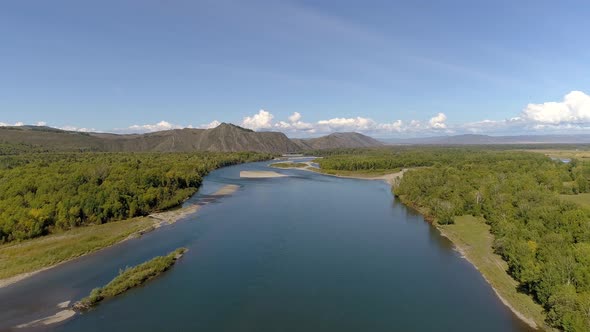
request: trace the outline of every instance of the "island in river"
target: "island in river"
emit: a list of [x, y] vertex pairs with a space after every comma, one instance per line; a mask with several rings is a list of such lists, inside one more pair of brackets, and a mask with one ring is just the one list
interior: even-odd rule
[[240, 178], [240, 171], [271, 171], [264, 162], [221, 168], [206, 177], [200, 195], [211, 193], [228, 184], [237, 184], [242, 188], [234, 194], [200, 209], [198, 214], [186, 216], [182, 221], [98, 252], [61, 265], [0, 290], [0, 322], [14, 326], [52, 313], [57, 304], [82, 298], [92, 289], [111, 280], [121, 268], [137, 264], [181, 246], [192, 249], [178, 266], [151, 283], [105, 303], [88, 314], [76, 316], [51, 328], [57, 331], [134, 331], [172, 329], [177, 330], [224, 330], [289, 331], [312, 330], [357, 331], [362, 328], [377, 331], [404, 330], [421, 331], [442, 330], [465, 331], [529, 331], [528, 327], [505, 307], [480, 274], [453, 249], [453, 245], [427, 224], [420, 215], [393, 199], [389, 185], [381, 181], [365, 181], [333, 177], [297, 170], [280, 170], [287, 177], [255, 179]]

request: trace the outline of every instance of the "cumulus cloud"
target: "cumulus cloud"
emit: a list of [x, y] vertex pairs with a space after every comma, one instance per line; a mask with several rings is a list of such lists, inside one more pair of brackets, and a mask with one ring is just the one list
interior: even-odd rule
[[[590, 130], [590, 96], [582, 91], [572, 91], [565, 95], [562, 101], [553, 101], [529, 104], [513, 117], [505, 119], [495, 120], [486, 119], [481, 121], [462, 123], [447, 123], [447, 115], [443, 113], [436, 113], [431, 117], [423, 119], [403, 120], [399, 119], [388, 122], [376, 121], [368, 117], [359, 116], [353, 117], [339, 117], [324, 119], [313, 122], [306, 122], [303, 115], [299, 112], [294, 112], [283, 119], [277, 121], [272, 113], [263, 109], [252, 115], [244, 117], [240, 125], [255, 130], [275, 130], [282, 131], [291, 136], [301, 135], [305, 136], [314, 133], [323, 134], [339, 131], [352, 131], [380, 137], [385, 137], [393, 135], [402, 135], [422, 136], [463, 133], [494, 134], [501, 134], [505, 135], [531, 133], [570, 133], [574, 131], [583, 132]], [[133, 125], [124, 129], [116, 129], [115, 132], [131, 132], [140, 133], [185, 128], [194, 128], [190, 125], [181, 125], [163, 121], [153, 124]], [[196, 127], [205, 129], [217, 127], [221, 122], [216, 120], [209, 123], [203, 124]], [[59, 129], [75, 131], [96, 131], [95, 129], [64, 126]], [[0, 126], [23, 126], [22, 122], [11, 124], [0, 122]], [[46, 122], [40, 121], [36, 125], [45, 126]]]
[[220, 121], [216, 120], [213, 121], [207, 124], [200, 125], [198, 128], [205, 129], [211, 129], [216, 127], [220, 125], [221, 123]]
[[590, 96], [580, 91], [572, 91], [565, 96], [563, 102], [547, 102], [540, 104], [528, 104], [526, 108], [522, 111], [521, 117], [525, 120], [541, 125], [553, 125], [590, 124]]
[[132, 125], [126, 128], [120, 129], [116, 129], [115, 132], [132, 133], [143, 133], [161, 131], [177, 129], [190, 128], [194, 127], [191, 125], [184, 125], [174, 124], [163, 120], [154, 124]]
[[340, 132], [346, 131], [359, 132], [372, 135], [388, 136], [388, 135], [404, 133], [421, 134], [436, 133], [440, 134], [441, 130], [445, 133], [452, 133], [453, 129], [447, 128], [446, 122], [447, 118], [444, 113], [438, 113], [427, 121], [412, 120], [407, 122], [400, 120], [396, 120], [392, 122], [382, 123], [376, 121], [370, 118], [360, 116], [345, 118], [333, 118], [311, 122], [304, 122], [302, 113], [296, 112], [292, 113], [286, 120], [274, 121], [275, 117], [272, 113], [261, 109], [257, 114], [245, 117], [241, 126], [256, 130], [270, 130], [272, 129], [289, 133], [294, 135], [301, 134]]
[[391, 123], [387, 123], [379, 124], [377, 128], [387, 132], [394, 132], [399, 133], [405, 130], [405, 126], [403, 121], [401, 120], [397, 120]]
[[299, 112], [295, 112], [288, 118], [291, 123], [295, 123], [300, 121], [302, 117], [300, 113]]
[[[64, 125], [66, 126], [56, 127], [56, 129], [59, 129], [67, 131], [89, 132], [97, 132], [97, 130], [93, 128], [78, 127], [69, 125]], [[25, 126], [25, 123], [20, 121], [15, 123], [11, 124], [10, 123], [0, 122], [0, 127], [16, 127]], [[47, 123], [43, 121], [39, 121], [33, 124], [35, 126], [47, 126]]]
[[78, 127], [74, 126], [66, 125], [67, 126], [57, 127], [57, 129], [59, 129], [67, 131], [88, 132], [97, 132], [97, 130], [93, 128]]
[[300, 131], [307, 132], [316, 132], [313, 124], [301, 121], [302, 116], [299, 112], [295, 112], [290, 116], [288, 118], [289, 122], [281, 121], [274, 124], [274, 127], [282, 131], [287, 131], [296, 132]]
[[[131, 133], [144, 133], [160, 131], [179, 129], [191, 128], [195, 128], [194, 126], [189, 124], [185, 125], [175, 124], [164, 120], [154, 124], [134, 125], [128, 127], [123, 129], [117, 129], [116, 132]], [[209, 123], [198, 125], [200, 126], [195, 127], [201, 129], [210, 129], [218, 126], [222, 123], [218, 120], [214, 120]]]
[[437, 115], [433, 117], [429, 120], [429, 124], [430, 128], [435, 129], [446, 129], [447, 127], [446, 123], [445, 123], [447, 119], [446, 115], [443, 113], [438, 113]]
[[258, 113], [252, 116], [248, 116], [243, 119], [242, 124], [243, 127], [255, 130], [264, 129], [269, 129], [273, 127], [272, 121], [274, 117], [271, 113], [261, 109]]
[[373, 120], [369, 118], [359, 117], [352, 118], [334, 118], [326, 120], [321, 120], [316, 123], [320, 127], [325, 127], [322, 129], [326, 129], [336, 131], [368, 131], [372, 130], [376, 127], [377, 123]]
[[150, 132], [161, 131], [165, 130], [178, 129], [182, 128], [182, 126], [176, 125], [166, 121], [161, 121], [155, 124], [133, 125], [127, 128], [131, 131], [140, 132]]
[[0, 122], [0, 127], [7, 127], [7, 126], [11, 127], [15, 126], [14, 127], [24, 126], [24, 123], [22, 122], [17, 122], [13, 124], [6, 123], [2, 122]]

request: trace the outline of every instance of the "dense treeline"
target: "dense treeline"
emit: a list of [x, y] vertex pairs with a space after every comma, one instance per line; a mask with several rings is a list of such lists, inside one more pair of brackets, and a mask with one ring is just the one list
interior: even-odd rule
[[43, 148], [27, 144], [18, 144], [8, 143], [0, 141], [0, 156], [5, 155], [13, 155], [25, 153], [30, 153], [34, 152], [36, 153], [43, 152], [48, 152], [48, 150]]
[[317, 160], [322, 169], [329, 170], [363, 171], [378, 170], [392, 170], [407, 167], [412, 167], [431, 166], [437, 164], [447, 164], [453, 161], [456, 155], [463, 155], [466, 150], [462, 149], [451, 149], [429, 148], [425, 147], [420, 149], [412, 148], [399, 148], [395, 149], [389, 148], [365, 149], [344, 149], [317, 151], [317, 155], [330, 157]]
[[590, 212], [577, 205], [561, 200], [559, 194], [571, 194], [590, 191], [590, 164], [574, 160], [569, 163], [554, 161], [540, 154], [534, 153], [453, 148], [417, 148], [400, 150], [386, 149], [361, 152], [357, 150], [354, 155], [334, 155], [320, 161], [322, 168], [354, 170], [364, 170], [422, 166], [406, 173], [401, 181], [396, 184], [394, 190], [405, 201], [417, 207], [440, 223], [452, 223], [455, 216], [464, 215], [482, 216], [490, 225], [495, 238], [495, 250], [508, 262], [509, 272], [520, 284], [521, 290], [530, 294], [546, 308], [549, 324], [567, 331], [590, 331]]
[[176, 206], [196, 192], [202, 181], [202, 177], [212, 170], [224, 166], [245, 162], [269, 159], [271, 155], [249, 153], [62, 153], [26, 153], [0, 156], [0, 242], [32, 238], [49, 233], [56, 229], [67, 229], [86, 224], [96, 224], [138, 216]]

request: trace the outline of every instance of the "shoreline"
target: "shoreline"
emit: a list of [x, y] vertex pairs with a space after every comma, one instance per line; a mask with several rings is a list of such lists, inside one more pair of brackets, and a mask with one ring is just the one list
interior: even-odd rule
[[[450, 232], [441, 225], [437, 224], [435, 220], [420, 208], [411, 202], [406, 200], [399, 196], [396, 196], [403, 204], [419, 213], [424, 219], [427, 222], [432, 226], [436, 228], [440, 235], [449, 240], [452, 244], [454, 250], [458, 252], [461, 256], [475, 268], [485, 281], [491, 288], [502, 303], [519, 319], [532, 328], [539, 331], [553, 331], [542, 322], [538, 322], [534, 319], [524, 314], [519, 310], [515, 308], [511, 302], [507, 300], [493, 284], [490, 280], [482, 271], [481, 267], [476, 264], [473, 259], [468, 253], [467, 244], [463, 244], [449, 234]], [[515, 280], [504, 270], [505, 275], [512, 280]], [[492, 237], [494, 236], [490, 233]]]
[[[32, 271], [26, 272], [6, 278], [0, 280], [0, 289], [17, 283], [28, 278], [51, 269], [59, 267], [60, 265], [68, 263], [77, 259], [123, 243], [128, 240], [140, 237], [145, 234], [155, 230], [163, 226], [172, 224], [186, 217], [199, 211], [204, 206], [210, 203], [211, 199], [199, 201], [186, 207], [176, 208], [166, 211], [152, 213], [145, 217], [152, 219], [152, 224], [149, 226], [133, 233], [121, 240], [95, 250], [76, 255], [70, 258], [48, 266]], [[238, 190], [241, 186], [229, 184], [224, 186], [212, 194], [205, 197], [206, 198], [218, 199], [232, 194]], [[35, 242], [35, 239], [30, 240]], [[42, 237], [37, 239], [44, 239]]]
[[455, 250], [467, 261], [476, 269], [486, 282], [492, 289], [501, 302], [517, 317], [522, 321], [534, 329], [539, 330], [544, 330], [544, 327], [540, 327], [533, 318], [527, 316], [512, 306], [512, 304], [502, 296], [497, 288], [493, 286], [491, 282], [485, 274], [481, 270], [476, 263], [474, 263], [467, 253], [465, 248], [452, 239], [452, 237], [446, 232], [444, 228], [440, 227], [439, 225], [435, 225], [435, 228], [439, 231], [440, 235], [448, 239], [452, 243]]
[[288, 177], [288, 175], [282, 174], [272, 171], [240, 171], [240, 178], [251, 179], [277, 178]]
[[[24, 273], [0, 280], [0, 288], [6, 287], [35, 275], [82, 257], [119, 244], [131, 239], [135, 238], [166, 225], [172, 224], [186, 217], [199, 211], [201, 207], [208, 204], [215, 199], [230, 195], [237, 191], [241, 187], [237, 185], [225, 185], [214, 193], [206, 196], [204, 200], [200, 200], [185, 207], [150, 214], [145, 217], [153, 220], [152, 225], [148, 227], [133, 233], [121, 240], [93, 251], [88, 252], [57, 263], [53, 265], [44, 267], [34, 271]], [[395, 196], [406, 206], [418, 212], [424, 219], [438, 230], [440, 235], [448, 239], [453, 245], [454, 249], [474, 267], [492, 289], [500, 301], [520, 320], [531, 327], [538, 330], [546, 330], [550, 331], [543, 322], [539, 322], [516, 309], [500, 292], [492, 283], [488, 277], [482, 272], [481, 267], [472, 260], [469, 256], [469, 248], [467, 244], [462, 243], [449, 234], [449, 231], [436, 223], [433, 218], [412, 203], [398, 196]], [[328, 176], [351, 179], [368, 180], [382, 180], [393, 186], [393, 182], [402, 178], [404, 174], [409, 169], [402, 169], [401, 171], [372, 177], [348, 175], [323, 174], [318, 168], [310, 166], [304, 167], [279, 168], [282, 169], [289, 169], [302, 170]], [[61, 317], [68, 319], [71, 313], [63, 309], [55, 315], [40, 319], [32, 323], [42, 323], [49, 319], [52, 323], [61, 321]], [[510, 278], [513, 278], [505, 271], [503, 272]], [[272, 163], [268, 166], [272, 167]]]
[[269, 164], [269, 167], [280, 169], [300, 170], [305, 171], [311, 172], [327, 176], [342, 178], [353, 179], [370, 180], [381, 180], [385, 181], [393, 186], [394, 181], [403, 177], [403, 175], [410, 169], [403, 169], [397, 172], [385, 174], [377, 176], [345, 175], [330, 174], [322, 172], [321, 173], [321, 169], [313, 166], [311, 166], [312, 161], [308, 162], [304, 162], [309, 166], [305, 167], [276, 167], [272, 165], [279, 163], [273, 163]]
[[[535, 330], [546, 330], [550, 331], [543, 322], [537, 323], [534, 318], [529, 317], [518, 310], [506, 299], [492, 283], [479, 267], [467, 253], [467, 248], [457, 241], [453, 239], [445, 229], [436, 223], [434, 219], [427, 214], [421, 209], [410, 202], [399, 197], [400, 196], [394, 196], [397, 198], [406, 206], [418, 212], [424, 219], [427, 222], [438, 230], [439, 234], [447, 239], [452, 243], [455, 250], [476, 269], [486, 282], [491, 288], [499, 299], [516, 317]], [[294, 167], [281, 169], [294, 169], [308, 171], [328, 176], [343, 178], [367, 180], [383, 180], [392, 186], [395, 179], [401, 179], [408, 169], [403, 169], [400, 172], [387, 174], [375, 177], [349, 176], [326, 174], [315, 170], [315, 167], [308, 166], [303, 168]], [[504, 272], [507, 276], [513, 280], [511, 276], [505, 271]]]

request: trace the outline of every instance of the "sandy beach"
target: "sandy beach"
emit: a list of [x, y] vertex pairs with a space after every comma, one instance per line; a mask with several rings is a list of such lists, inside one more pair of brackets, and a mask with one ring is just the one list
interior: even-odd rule
[[287, 177], [288, 175], [281, 174], [273, 171], [241, 171], [240, 173], [240, 177], [243, 178], [272, 178]]
[[[305, 167], [280, 167], [280, 169], [293, 169], [300, 170], [309, 171], [317, 173], [328, 176], [343, 178], [357, 179], [370, 180], [382, 180], [387, 182], [392, 185], [397, 179], [401, 179], [406, 171], [409, 169], [402, 169], [401, 171], [372, 177], [370, 176], [349, 176], [329, 174], [320, 171], [322, 170], [312, 165], [313, 161], [303, 163], [308, 165]], [[269, 165], [273, 168], [273, 163]]]
[[66, 309], [58, 312], [51, 316], [40, 319], [27, 323], [16, 326], [15, 328], [19, 329], [24, 328], [32, 328], [36, 327], [45, 326], [57, 323], [62, 322], [76, 315], [75, 311], [70, 309]]
[[158, 228], [166, 224], [170, 224], [175, 222], [187, 216], [197, 212], [201, 207], [208, 204], [214, 200], [234, 193], [239, 189], [239, 185], [225, 185], [217, 191], [211, 195], [206, 196], [195, 203], [189, 205], [182, 208], [161, 212], [151, 214], [148, 216], [156, 220], [154, 227]]

